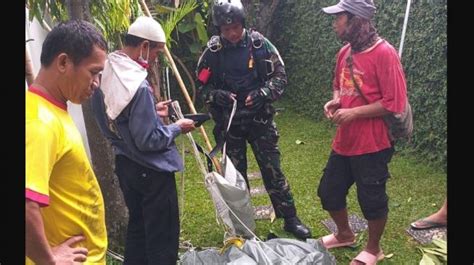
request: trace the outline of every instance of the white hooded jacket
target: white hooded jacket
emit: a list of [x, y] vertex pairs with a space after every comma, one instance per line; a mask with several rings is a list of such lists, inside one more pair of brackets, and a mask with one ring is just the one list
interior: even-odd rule
[[100, 87], [104, 96], [104, 101], [106, 108], [106, 113], [110, 119], [114, 120], [130, 102], [132, 100], [140, 85], [145, 79], [148, 73], [146, 69], [122, 52], [116, 51], [109, 54], [102, 73], [101, 83]]

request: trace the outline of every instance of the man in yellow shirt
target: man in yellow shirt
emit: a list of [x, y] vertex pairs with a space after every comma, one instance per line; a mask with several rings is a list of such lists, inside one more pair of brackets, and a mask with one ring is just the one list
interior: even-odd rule
[[37, 77], [26, 93], [26, 181], [25, 193], [26, 235], [25, 241], [26, 264], [104, 264], [107, 245], [103, 198], [96, 178], [85, 152], [80, 134], [67, 111], [67, 101], [80, 104], [90, 97], [99, 84], [99, 74], [103, 70], [107, 50], [107, 46], [103, 37], [92, 24], [82, 21], [71, 21], [57, 25], [48, 35], [43, 44], [41, 56], [41, 68]]

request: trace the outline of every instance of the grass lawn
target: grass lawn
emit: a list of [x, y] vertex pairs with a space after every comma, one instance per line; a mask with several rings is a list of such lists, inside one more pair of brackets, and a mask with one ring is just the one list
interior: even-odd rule
[[[404, 231], [412, 221], [436, 211], [442, 204], [446, 196], [447, 175], [441, 169], [428, 164], [422, 158], [396, 152], [389, 166], [392, 177], [388, 180], [389, 210], [389, 217], [381, 243], [385, 254], [393, 254], [392, 258], [384, 260], [378, 264], [418, 264], [421, 258], [421, 253], [417, 248], [419, 244]], [[293, 112], [284, 104], [279, 105], [286, 108], [275, 118], [280, 134], [279, 146], [281, 151], [281, 166], [290, 184], [300, 219], [312, 229], [313, 238], [318, 238], [329, 233], [321, 221], [330, 217], [322, 208], [316, 190], [329, 154], [335, 127], [328, 122], [318, 122]], [[179, 197], [184, 194], [184, 209], [181, 218], [181, 241], [188, 241], [195, 247], [222, 247], [223, 231], [216, 223], [214, 207], [203, 181], [203, 177], [198, 168], [187, 138], [179, 137], [176, 143], [181, 151], [185, 145], [184, 193], [181, 190], [181, 173], [176, 173]], [[283, 220], [277, 219], [272, 223], [268, 220], [258, 220], [256, 234], [263, 240], [271, 231], [281, 237], [293, 237], [282, 229]], [[367, 239], [367, 230], [359, 235], [360, 245], [355, 249], [337, 249], [331, 250], [340, 264], [347, 264], [363, 249]], [[347, 200], [349, 212], [363, 217], [358, 204], [354, 187], [352, 187]], [[261, 195], [252, 198], [252, 205], [270, 205], [269, 195]], [[249, 172], [257, 172], [258, 168], [249, 146], [248, 150]], [[207, 135], [213, 142], [212, 131], [213, 124], [211, 120], [205, 124]], [[200, 133], [196, 131], [193, 135], [198, 143], [204, 146]], [[251, 181], [251, 187], [263, 186], [261, 179]], [[304, 144], [295, 144], [298, 139]]]

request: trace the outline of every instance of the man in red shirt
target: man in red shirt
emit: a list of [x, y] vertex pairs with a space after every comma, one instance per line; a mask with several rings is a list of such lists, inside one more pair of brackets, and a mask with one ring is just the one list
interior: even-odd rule
[[355, 244], [355, 236], [349, 225], [346, 204], [346, 196], [350, 187], [356, 183], [358, 200], [364, 216], [368, 221], [369, 235], [366, 247], [350, 264], [374, 264], [383, 258], [383, 252], [380, 246], [380, 241], [388, 217], [388, 197], [386, 193], [386, 182], [389, 177], [388, 165], [394, 152], [393, 144], [390, 139], [388, 129], [382, 117], [387, 114], [403, 112], [406, 100], [406, 83], [399, 57], [391, 44], [379, 37], [372, 21], [376, 8], [371, 0], [341, 0], [339, 4], [321, 9], [326, 13], [335, 15], [333, 27], [338, 37], [347, 44], [338, 51], [333, 85], [333, 99], [324, 104], [324, 112], [327, 118], [339, 126], [332, 144], [332, 150], [318, 188], [318, 192], [323, 208], [328, 211], [338, 228], [338, 233], [323, 237], [322, 241], [327, 249]]

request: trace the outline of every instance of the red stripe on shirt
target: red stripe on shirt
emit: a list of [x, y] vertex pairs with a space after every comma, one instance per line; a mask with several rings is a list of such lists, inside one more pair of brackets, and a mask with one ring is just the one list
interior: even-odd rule
[[63, 102], [58, 101], [49, 95], [40, 90], [39, 89], [32, 86], [30, 86], [29, 89], [29, 91], [42, 97], [51, 103], [60, 108], [66, 111], [67, 111], [67, 104], [61, 103]]
[[49, 206], [49, 196], [39, 193], [30, 189], [26, 188], [26, 190], [25, 188], [26, 198], [36, 202], [40, 204], [41, 207]]

